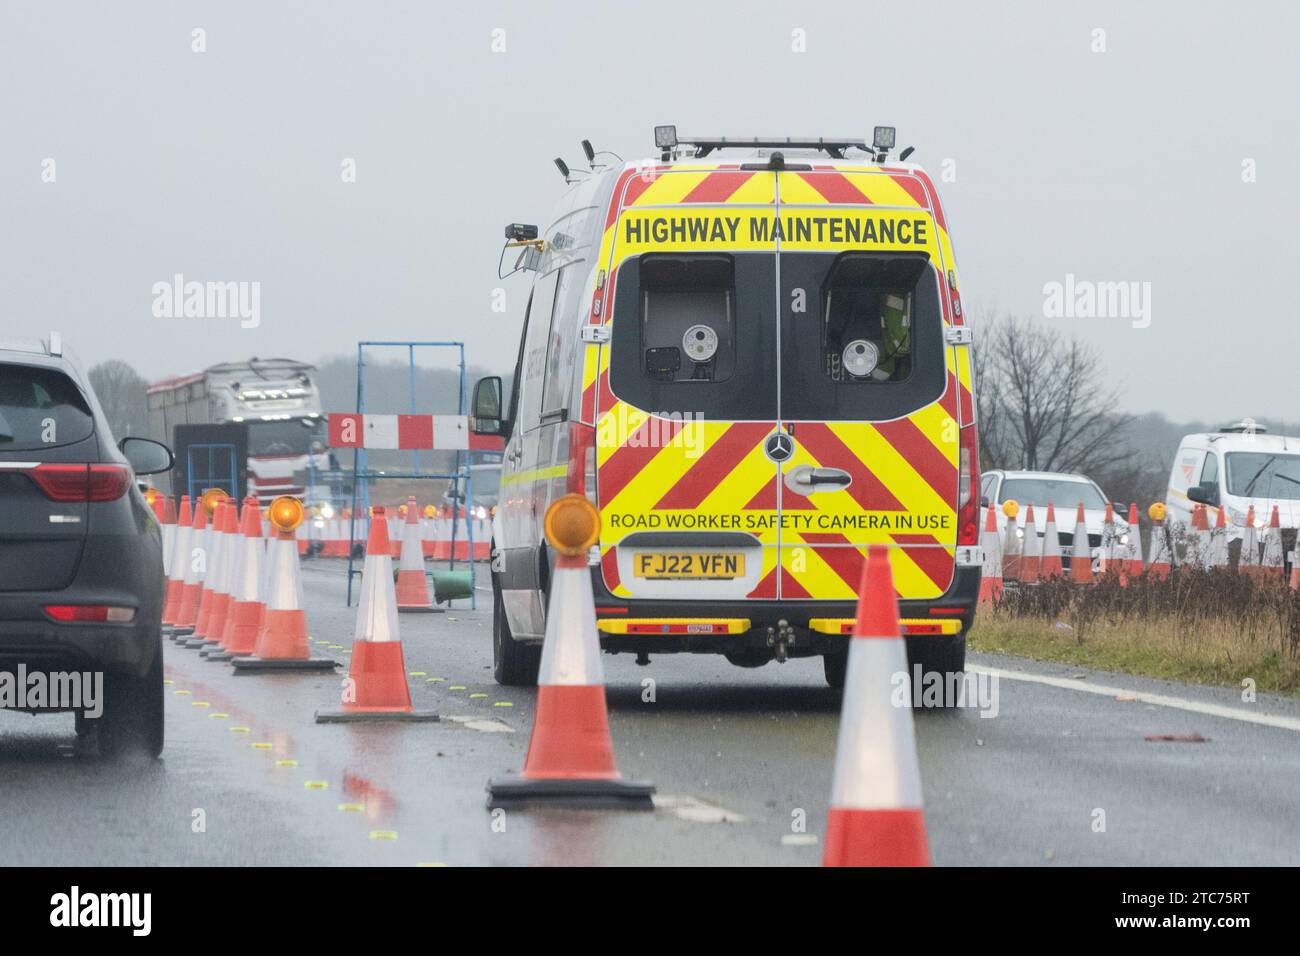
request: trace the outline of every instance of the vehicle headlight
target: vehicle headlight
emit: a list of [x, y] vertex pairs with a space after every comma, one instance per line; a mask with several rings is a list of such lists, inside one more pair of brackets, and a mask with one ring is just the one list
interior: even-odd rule
[[322, 504], [320, 507], [320, 514], [322, 518], [331, 519], [334, 515], [334, 510], [331, 504], [327, 503]]
[[1119, 535], [1118, 540], [1119, 544], [1123, 545], [1127, 545], [1129, 542], [1129, 536], [1128, 532], [1124, 532]]
[[1018, 526], [1016, 529], [1017, 539], [1024, 539], [1024, 529]]

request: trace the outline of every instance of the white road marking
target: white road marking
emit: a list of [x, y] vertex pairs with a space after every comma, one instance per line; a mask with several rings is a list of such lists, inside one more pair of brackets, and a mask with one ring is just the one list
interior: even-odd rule
[[742, 815], [688, 796], [665, 795], [656, 795], [652, 798], [656, 809], [668, 810], [681, 819], [704, 823], [742, 823], [745, 819]]
[[969, 665], [967, 670], [994, 676], [1000, 679], [1017, 680], [1114, 698], [1121, 696], [1129, 700], [1222, 718], [1300, 732], [1300, 718], [1250, 711], [1240, 708], [1170, 696], [1090, 683], [1085, 681], [975, 665]]
[[448, 715], [444, 719], [476, 731], [490, 733], [515, 733], [512, 727], [497, 719], [462, 715]]

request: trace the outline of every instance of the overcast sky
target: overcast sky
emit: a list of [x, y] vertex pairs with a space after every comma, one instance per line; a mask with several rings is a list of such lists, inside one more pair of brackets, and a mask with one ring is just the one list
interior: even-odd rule
[[[509, 279], [506, 316], [491, 311], [503, 223], [544, 221], [563, 186], [550, 158], [560, 154], [577, 166], [581, 137], [631, 158], [649, 155], [654, 124], [723, 135], [863, 135], [887, 123], [936, 176], [949, 215], [967, 305], [1021, 313], [1081, 335], [1104, 350], [1128, 408], [1184, 418], [1296, 417], [1300, 377], [1293, 231], [1300, 208], [1296, 170], [1299, 16], [1295, 3], [989, 4], [961, 3], [631, 3], [19, 3], [0, 5], [0, 335], [61, 330], [85, 363], [122, 357], [152, 379], [252, 355], [314, 359], [354, 350], [357, 338], [464, 339], [472, 363], [503, 369], [512, 366], [527, 285]], [[260, 326], [244, 330], [236, 320], [155, 318], [153, 285], [179, 272], [188, 279], [260, 282]], [[1150, 318], [1045, 318], [1044, 285], [1075, 280], [1150, 283]], [[206, 52], [194, 52], [194, 29], [203, 29]], [[355, 161], [356, 182], [342, 181], [347, 159]]]

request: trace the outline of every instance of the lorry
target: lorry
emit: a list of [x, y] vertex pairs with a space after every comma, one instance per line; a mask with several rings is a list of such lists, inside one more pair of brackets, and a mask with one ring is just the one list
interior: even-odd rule
[[315, 366], [287, 358], [255, 359], [219, 364], [192, 374], [156, 381], [147, 387], [149, 436], [176, 448], [183, 444], [175, 439], [176, 426], [193, 425], [245, 424], [247, 432], [246, 487], [264, 505], [279, 495], [308, 496], [311, 473], [328, 471], [331, 466]]

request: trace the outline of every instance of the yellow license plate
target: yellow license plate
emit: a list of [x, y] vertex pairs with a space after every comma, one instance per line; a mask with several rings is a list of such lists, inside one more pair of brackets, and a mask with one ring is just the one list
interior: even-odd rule
[[634, 577], [652, 579], [732, 579], [743, 576], [745, 572], [745, 556], [740, 553], [695, 553], [650, 552], [634, 554]]

